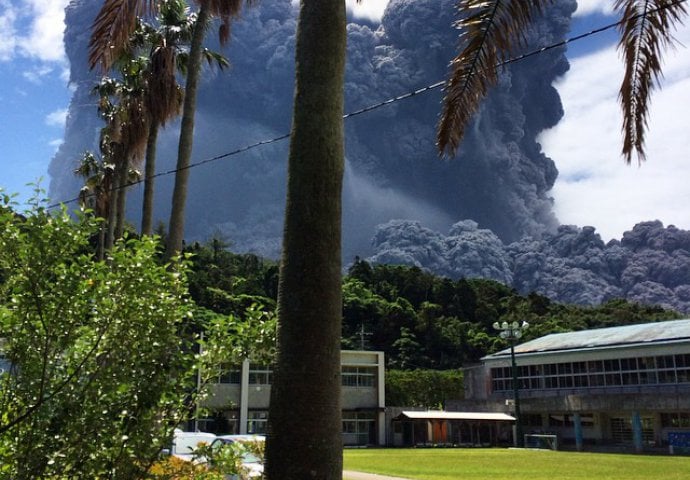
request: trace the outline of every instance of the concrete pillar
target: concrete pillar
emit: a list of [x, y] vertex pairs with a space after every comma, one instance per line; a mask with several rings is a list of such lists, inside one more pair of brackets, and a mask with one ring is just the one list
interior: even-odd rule
[[580, 413], [575, 413], [573, 416], [574, 429], [575, 441], [577, 451], [583, 451], [583, 435], [581, 417]]
[[642, 452], [643, 448], [642, 424], [641, 419], [639, 412], [633, 412], [632, 417], [633, 442], [635, 450], [638, 453]]
[[250, 363], [248, 359], [245, 359], [242, 364], [241, 371], [240, 396], [239, 409], [239, 434], [247, 434], [248, 410], [249, 377], [249, 373]]
[[378, 443], [381, 447], [386, 444], [386, 433], [387, 427], [385, 417], [385, 361], [383, 352], [377, 352], [377, 378], [376, 382], [377, 388], [378, 413], [377, 418], [378, 433], [377, 435]]

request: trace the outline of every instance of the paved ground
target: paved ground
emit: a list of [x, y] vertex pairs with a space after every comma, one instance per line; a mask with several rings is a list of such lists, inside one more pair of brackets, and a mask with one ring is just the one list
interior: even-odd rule
[[359, 472], [351, 471], [344, 471], [343, 476], [344, 480], [409, 480], [399, 477], [393, 477], [375, 474]]

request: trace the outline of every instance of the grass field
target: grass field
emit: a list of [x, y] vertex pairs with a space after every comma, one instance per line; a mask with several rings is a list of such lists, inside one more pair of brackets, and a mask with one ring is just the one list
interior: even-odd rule
[[476, 479], [495, 480], [509, 479], [518, 480], [690, 480], [690, 457], [683, 457], [566, 452], [541, 450], [492, 449], [354, 449], [344, 451], [344, 469], [388, 475], [418, 480], [447, 480], [451, 479], [470, 480]]

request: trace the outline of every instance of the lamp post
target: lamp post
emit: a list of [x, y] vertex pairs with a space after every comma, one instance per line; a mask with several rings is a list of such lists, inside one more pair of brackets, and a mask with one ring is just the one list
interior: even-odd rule
[[514, 350], [515, 342], [522, 337], [523, 333], [529, 326], [528, 322], [524, 321], [521, 324], [516, 321], [510, 322], [505, 321], [501, 323], [496, 322], [492, 325], [496, 330], [500, 331], [501, 338], [508, 340], [510, 347], [512, 374], [516, 424], [516, 441], [517, 447], [524, 448], [524, 438], [522, 428], [520, 406], [518, 378], [518, 373]]

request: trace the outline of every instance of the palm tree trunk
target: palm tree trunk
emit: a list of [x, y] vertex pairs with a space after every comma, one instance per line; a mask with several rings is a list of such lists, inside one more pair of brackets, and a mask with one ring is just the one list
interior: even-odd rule
[[114, 175], [111, 188], [108, 210], [107, 229], [105, 239], [105, 251], [110, 251], [114, 245], [115, 235], [115, 227], [117, 215], [117, 204], [120, 191], [118, 183], [118, 175]]
[[288, 172], [288, 188], [278, 302], [279, 321], [277, 357], [270, 404], [266, 475], [269, 480], [300, 480], [311, 478], [334, 480], [342, 479], [342, 435], [340, 389], [340, 344], [342, 305], [341, 294], [341, 198], [344, 158], [342, 114], [346, 35], [345, 5], [343, 0], [302, 0], [296, 46], [296, 84]]
[[209, 17], [206, 1], [202, 1], [191, 41], [182, 117], [174, 188], [172, 202], [172, 207], [169, 224], [169, 233], [166, 248], [166, 258], [170, 258], [181, 252], [184, 236], [184, 220], [189, 174], [189, 166], [192, 152], [194, 128], [194, 122], [198, 81], [200, 76], [205, 30]]
[[149, 134], [147, 144], [145, 166], [145, 175], [142, 214], [141, 235], [151, 236], [153, 232], [154, 182], [156, 156], [156, 152], [158, 129], [158, 124], [154, 121], [150, 126]]
[[129, 170], [129, 163], [126, 155], [122, 155], [122, 159], [118, 164], [118, 191], [116, 209], [117, 218], [115, 227], [114, 238], [116, 240], [122, 238], [124, 231], [126, 200], [126, 189], [129, 182], [128, 176]]

